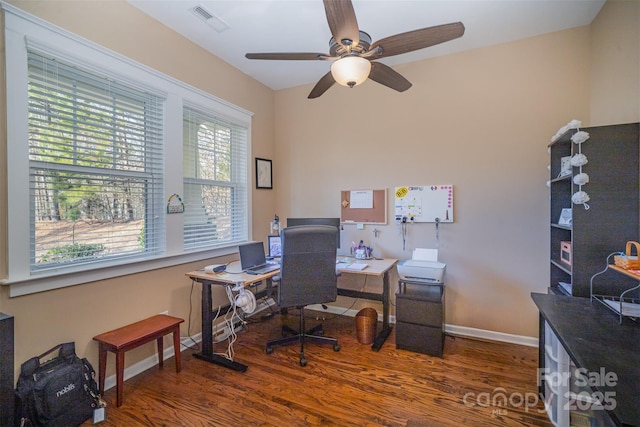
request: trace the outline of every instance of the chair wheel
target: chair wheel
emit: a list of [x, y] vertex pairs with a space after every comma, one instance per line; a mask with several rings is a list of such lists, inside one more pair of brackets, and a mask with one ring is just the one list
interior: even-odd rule
[[268, 354], [271, 354], [273, 352], [273, 348], [271, 347], [266, 347], [265, 351], [267, 355]]
[[307, 365], [307, 361], [306, 358], [302, 358], [304, 357], [300, 358], [300, 365], [301, 367], [305, 367]]
[[333, 346], [333, 350], [336, 352], [338, 352], [340, 349], [341, 348], [339, 344], [336, 344]]

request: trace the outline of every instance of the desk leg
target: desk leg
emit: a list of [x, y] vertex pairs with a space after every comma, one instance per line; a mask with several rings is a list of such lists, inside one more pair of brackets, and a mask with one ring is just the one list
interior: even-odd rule
[[382, 296], [383, 308], [383, 325], [382, 329], [374, 341], [371, 348], [375, 351], [379, 351], [382, 346], [386, 340], [392, 329], [389, 322], [390, 312], [389, 306], [390, 304], [389, 300], [390, 296], [389, 273], [388, 271], [383, 274], [383, 292]]
[[228, 368], [232, 369], [239, 372], [245, 372], [247, 368], [246, 365], [230, 360], [225, 357], [213, 353], [213, 337], [212, 286], [212, 282], [202, 282], [202, 288], [202, 352], [194, 354], [196, 358]]

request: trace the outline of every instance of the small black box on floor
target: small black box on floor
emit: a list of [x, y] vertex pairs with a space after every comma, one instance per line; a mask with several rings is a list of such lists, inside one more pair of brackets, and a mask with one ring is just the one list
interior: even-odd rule
[[444, 283], [434, 284], [417, 283], [409, 281], [400, 281], [399, 291], [396, 295], [396, 348], [442, 357], [444, 344]]

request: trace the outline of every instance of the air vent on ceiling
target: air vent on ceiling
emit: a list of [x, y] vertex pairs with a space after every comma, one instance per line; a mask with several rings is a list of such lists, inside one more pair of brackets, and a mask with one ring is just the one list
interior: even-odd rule
[[190, 10], [197, 16], [219, 33], [221, 33], [231, 28], [230, 26], [221, 19], [205, 9], [201, 6], [196, 6]]

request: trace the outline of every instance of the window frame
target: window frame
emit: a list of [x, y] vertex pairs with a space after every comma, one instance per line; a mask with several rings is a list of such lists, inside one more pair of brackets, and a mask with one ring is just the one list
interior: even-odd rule
[[[141, 260], [163, 253], [165, 249], [164, 235], [163, 194], [164, 165], [162, 137], [164, 97], [132, 87], [110, 75], [100, 75], [87, 71], [78, 63], [68, 64], [56, 57], [28, 47], [28, 112], [31, 209], [30, 217], [31, 263], [30, 270], [32, 274], [49, 269], [80, 270], [113, 259]], [[137, 200], [144, 208], [136, 208], [144, 230], [144, 246], [139, 246], [140, 228], [128, 234], [126, 240], [117, 241], [111, 236], [102, 242], [114, 244], [115, 252], [106, 251], [99, 256], [74, 257], [48, 262], [43, 260], [48, 251], [75, 243], [97, 243], [97, 239], [87, 240], [87, 235], [78, 231], [71, 236], [63, 235], [53, 241], [40, 240], [38, 231], [68, 224], [69, 219], [39, 223], [40, 216], [50, 214], [50, 206], [39, 212], [37, 200], [44, 194], [45, 203], [53, 201], [51, 195], [54, 190], [53, 177], [59, 174], [68, 176], [61, 183], [69, 183], [69, 188], [62, 188], [63, 201], [57, 204], [57, 215], [65, 215], [64, 193], [71, 195], [91, 186], [93, 194], [105, 196], [105, 185], [110, 194], [124, 195], [115, 182], [126, 183], [131, 192], [132, 216]], [[117, 226], [117, 222], [103, 222], [106, 227]], [[88, 233], [93, 233], [100, 223], [95, 224]]]
[[[183, 232], [185, 251], [195, 251], [244, 242], [248, 240], [248, 226], [246, 217], [233, 214], [247, 211], [247, 194], [251, 188], [240, 184], [248, 182], [251, 170], [247, 166], [248, 157], [247, 145], [239, 142], [248, 139], [247, 130], [215, 116], [215, 113], [193, 105], [183, 105], [183, 122], [190, 122], [183, 127], [184, 135], [183, 151], [184, 179], [184, 200], [191, 209], [189, 213], [185, 213]], [[209, 223], [210, 217], [218, 209], [206, 209], [202, 211], [202, 192], [205, 187], [229, 191], [229, 204], [223, 205], [222, 214], [224, 219], [224, 206], [230, 210], [227, 227], [228, 239], [216, 240], [217, 227], [226, 225], [223, 219]], [[224, 162], [216, 163], [213, 168], [215, 177], [203, 172], [211, 170], [203, 165], [212, 156], [229, 157], [229, 170], [225, 180], [224, 169]], [[206, 123], [212, 125], [213, 141], [211, 137], [202, 139], [210, 144], [202, 148], [199, 136], [199, 126]], [[218, 148], [227, 148], [224, 137], [217, 134], [219, 129], [226, 130], [229, 135], [228, 152]], [[189, 239], [198, 234], [199, 239]], [[206, 229], [199, 230], [204, 224]], [[244, 159], [244, 163], [238, 161], [238, 159]], [[203, 223], [203, 218], [208, 220]]]
[[[7, 113], [7, 178], [10, 184], [8, 190], [8, 255], [7, 276], [0, 283], [9, 286], [9, 297], [65, 287], [225, 255], [237, 251], [237, 243], [213, 249], [185, 252], [183, 245], [183, 226], [182, 215], [166, 215], [164, 225], [165, 247], [161, 254], [137, 261], [124, 263], [120, 260], [107, 261], [88, 269], [50, 270], [38, 272], [30, 272], [30, 219], [24, 212], [32, 212], [29, 191], [29, 166], [28, 141], [27, 58], [27, 47], [54, 55], [66, 62], [81, 64], [83, 68], [98, 74], [108, 74], [128, 84], [164, 96], [164, 192], [166, 196], [183, 191], [182, 155], [182, 113], [184, 105], [199, 105], [223, 119], [245, 128], [247, 133], [246, 166], [250, 172], [252, 113], [87, 40], [5, 3], [0, 3], [5, 16], [6, 80]], [[247, 210], [247, 236], [251, 235], [251, 189], [249, 172], [246, 184]]]

